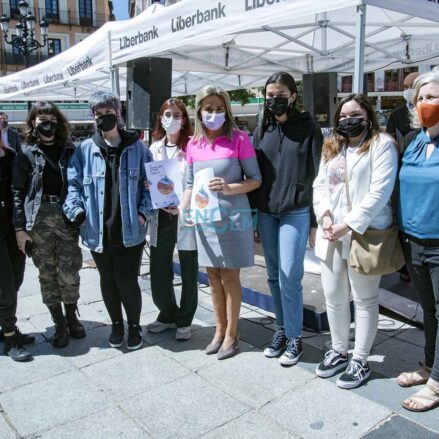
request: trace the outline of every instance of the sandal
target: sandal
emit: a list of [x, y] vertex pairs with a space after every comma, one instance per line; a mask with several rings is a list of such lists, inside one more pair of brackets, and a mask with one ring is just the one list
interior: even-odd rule
[[[439, 407], [439, 382], [435, 381], [430, 378], [427, 383], [425, 387], [409, 398], [402, 402], [402, 406], [406, 409], [410, 411], [417, 412], [422, 412], [430, 410]], [[415, 406], [412, 405], [414, 402]]]
[[420, 363], [421, 369], [414, 372], [406, 372], [402, 373], [398, 376], [396, 380], [398, 384], [402, 387], [410, 387], [419, 385], [426, 384], [431, 374], [431, 368], [427, 367], [421, 361]]

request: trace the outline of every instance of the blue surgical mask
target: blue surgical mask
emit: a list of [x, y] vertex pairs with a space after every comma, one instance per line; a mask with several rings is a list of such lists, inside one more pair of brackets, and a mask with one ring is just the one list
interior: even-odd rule
[[206, 111], [202, 111], [201, 113], [202, 117], [202, 122], [205, 127], [213, 131], [217, 130], [222, 127], [225, 122], [225, 112], [217, 113], [216, 112], [210, 113]]
[[161, 121], [163, 127], [167, 134], [173, 135], [180, 131], [182, 127], [182, 120], [180, 119], [175, 119], [171, 117], [162, 116]]

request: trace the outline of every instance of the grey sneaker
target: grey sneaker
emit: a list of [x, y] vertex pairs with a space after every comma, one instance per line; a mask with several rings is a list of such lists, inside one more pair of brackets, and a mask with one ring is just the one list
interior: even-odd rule
[[345, 369], [348, 363], [348, 359], [347, 355], [343, 355], [335, 350], [331, 350], [326, 352], [325, 356], [324, 361], [319, 364], [316, 369], [316, 373], [319, 377], [323, 378], [327, 378], [332, 376], [336, 374], [339, 370]]
[[370, 377], [371, 371], [369, 367], [368, 363], [363, 363], [359, 360], [353, 358], [349, 363], [347, 367], [345, 372], [339, 377], [336, 383], [339, 388], [346, 389], [352, 389], [360, 386]]
[[178, 340], [188, 340], [191, 338], [191, 334], [192, 335], [190, 326], [188, 327], [183, 327], [177, 328], [176, 333], [175, 339]]
[[175, 329], [177, 324], [173, 323], [164, 323], [157, 320], [147, 325], [146, 328], [149, 332], [154, 333], [158, 333], [163, 332], [168, 329]]

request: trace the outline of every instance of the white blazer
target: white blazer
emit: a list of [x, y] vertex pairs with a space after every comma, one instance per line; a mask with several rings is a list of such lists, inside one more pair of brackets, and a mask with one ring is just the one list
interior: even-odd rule
[[[390, 201], [396, 179], [398, 167], [398, 155], [395, 142], [390, 136], [381, 133], [377, 139], [373, 142], [367, 152], [360, 154], [355, 154], [355, 162], [349, 164], [348, 171], [349, 192], [352, 206], [351, 211], [347, 213], [343, 222], [356, 232], [363, 234], [367, 228], [382, 229], [390, 227], [393, 222], [393, 214]], [[328, 166], [332, 159], [327, 162], [322, 158], [317, 176], [313, 185], [313, 206], [318, 225], [315, 249], [315, 253], [320, 259], [325, 260], [329, 241], [323, 238], [322, 217], [325, 212], [331, 209], [327, 176]], [[351, 238], [351, 233], [347, 233], [342, 240], [342, 257], [347, 259], [349, 254]]]
[[[186, 153], [180, 150], [174, 157], [168, 157], [166, 150], [165, 138], [153, 143], [149, 149], [153, 156], [154, 161], [165, 160], [165, 159], [174, 158], [178, 161], [182, 180], [183, 188], [185, 187], [186, 173]], [[196, 244], [195, 231], [193, 227], [184, 227], [179, 217], [178, 223], [177, 246], [177, 250], [196, 250], [197, 248]], [[152, 246], [157, 247], [158, 227], [158, 210], [155, 210], [153, 219], [151, 220], [150, 227], [150, 242]]]

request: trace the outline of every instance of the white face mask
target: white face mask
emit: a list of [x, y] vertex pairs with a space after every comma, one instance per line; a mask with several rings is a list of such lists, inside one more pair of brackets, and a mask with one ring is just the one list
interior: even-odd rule
[[410, 89], [412, 88], [408, 89], [405, 89], [403, 92], [403, 96], [405, 100], [406, 100], [409, 105], [413, 106], [413, 97], [414, 89]]
[[216, 112], [210, 113], [206, 111], [202, 111], [201, 113], [202, 117], [202, 121], [205, 127], [209, 129], [214, 131], [217, 130], [222, 127], [225, 122], [225, 112], [217, 113]]
[[182, 126], [182, 120], [180, 119], [175, 119], [172, 117], [168, 117], [162, 116], [161, 121], [163, 127], [167, 134], [173, 135], [180, 131]]

